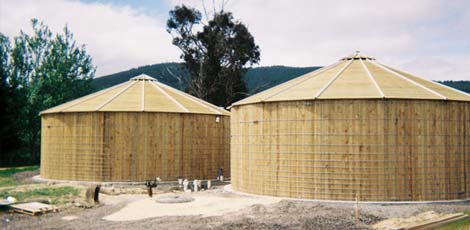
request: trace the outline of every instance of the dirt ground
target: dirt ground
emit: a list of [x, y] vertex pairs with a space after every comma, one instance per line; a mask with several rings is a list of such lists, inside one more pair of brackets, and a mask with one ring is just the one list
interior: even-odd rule
[[[470, 202], [442, 204], [387, 205], [365, 204], [359, 204], [360, 214], [359, 222], [355, 224], [354, 213], [354, 204], [346, 203], [335, 203], [304, 201], [282, 200], [264, 201], [249, 203], [245, 206], [235, 211], [226, 210], [220, 213], [212, 213], [216, 216], [208, 215], [190, 215], [191, 211], [185, 210], [183, 205], [180, 209], [186, 215], [164, 216], [159, 216], [129, 221], [104, 220], [120, 212], [125, 214], [123, 210], [146, 200], [152, 204], [156, 202], [140, 194], [112, 196], [102, 195], [102, 204], [90, 209], [84, 209], [71, 206], [56, 213], [46, 214], [42, 216], [32, 217], [25, 215], [0, 212], [0, 220], [2, 229], [222, 229], [365, 229], [370, 229], [371, 225], [383, 219], [395, 217], [406, 217], [433, 210], [437, 212], [446, 213], [458, 212], [470, 209]], [[202, 197], [215, 197], [219, 199], [243, 199], [242, 195], [224, 192], [220, 186], [218, 189], [200, 192], [196, 194], [190, 194], [197, 200]], [[137, 216], [141, 213], [144, 218], [149, 211], [144, 208], [133, 209]]]
[[[61, 211], [33, 217], [27, 215], [12, 213], [0, 209], [0, 229], [167, 229], [313, 229], [370, 229], [372, 225], [382, 220], [397, 217], [404, 218], [429, 211], [440, 213], [452, 213], [465, 211], [470, 209], [470, 202], [439, 204], [395, 204], [391, 205], [367, 204], [359, 204], [359, 219], [356, 223], [353, 203], [339, 203], [291, 200], [269, 197], [261, 197], [238, 194], [225, 190], [223, 185], [216, 186], [212, 189], [196, 193], [173, 193], [174, 185], [160, 186], [153, 199], [145, 195], [145, 188], [140, 185], [136, 185], [129, 187], [104, 187], [101, 191], [108, 191], [100, 195], [101, 203], [94, 207], [85, 209], [76, 207], [71, 204], [61, 207]], [[189, 203], [167, 204], [156, 203], [157, 196], [164, 196], [169, 194], [189, 196], [195, 200]], [[21, 181], [31, 181], [31, 176], [38, 175], [37, 170], [15, 174], [15, 178]]]
[[39, 175], [40, 171], [38, 168], [37, 170], [29, 171], [20, 172], [13, 175], [14, 178], [19, 181], [22, 182], [32, 183], [33, 182], [32, 177], [38, 175]]

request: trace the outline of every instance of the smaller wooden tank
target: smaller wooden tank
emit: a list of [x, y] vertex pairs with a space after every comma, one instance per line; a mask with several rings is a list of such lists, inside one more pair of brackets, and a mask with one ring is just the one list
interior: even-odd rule
[[158, 177], [164, 180], [174, 180], [178, 178], [199, 179], [209, 179], [216, 178], [218, 169], [223, 167], [227, 178], [230, 174], [229, 135], [230, 125], [228, 112], [220, 108], [161, 83], [155, 79], [145, 75], [141, 75], [129, 81], [41, 112], [42, 123], [41, 144], [41, 177], [48, 179], [83, 181], [118, 182], [129, 182], [142, 181]]

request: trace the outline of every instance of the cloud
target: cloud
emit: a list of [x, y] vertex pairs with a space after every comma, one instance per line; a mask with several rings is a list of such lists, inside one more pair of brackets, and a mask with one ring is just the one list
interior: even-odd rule
[[[318, 0], [274, 1], [268, 0], [230, 0], [224, 8], [233, 13], [235, 18], [246, 24], [254, 36], [261, 49], [261, 65], [281, 65], [300, 66], [327, 65], [357, 50], [374, 57], [382, 63], [434, 80], [470, 80], [470, 29], [470, 1], [462, 0], [447, 1], [443, 0], [416, 0], [412, 1], [362, 0], [351, 1], [345, 0], [322, 1]], [[138, 7], [136, 3], [127, 6], [121, 1], [117, 4], [87, 3], [63, 0], [22, 0], [14, 1], [0, 0], [0, 31], [12, 36], [18, 34], [20, 29], [30, 28], [29, 19], [35, 17], [43, 20], [58, 32], [66, 22], [75, 34], [78, 41], [87, 44], [87, 49], [98, 66], [98, 76], [143, 65], [169, 61], [179, 61], [179, 50], [171, 44], [171, 38], [165, 31], [166, 14], [156, 14], [151, 10], [145, 10], [146, 6]], [[178, 4], [184, 3], [203, 10], [201, 0], [167, 0], [161, 4], [167, 4], [169, 9]], [[206, 7], [210, 12], [212, 1], [205, 0]], [[220, 7], [220, 0], [214, 2]]]
[[10, 1], [0, 0], [0, 31], [12, 37], [17, 35], [21, 29], [31, 32], [29, 19], [37, 18], [49, 25], [53, 31], [61, 31], [67, 23], [79, 43], [86, 44], [87, 51], [93, 58], [94, 64], [98, 66], [97, 76], [116, 72], [143, 65], [169, 61], [178, 61], [179, 51], [171, 43], [171, 38], [165, 29], [165, 17], [152, 17], [142, 14], [141, 10], [137, 10], [130, 7], [95, 3], [84, 3], [77, 1], [51, 0], [28, 0]]
[[[352, 1], [346, 0], [319, 1], [304, 0], [286, 1], [249, 0], [251, 1], [228, 1], [224, 9], [233, 12], [235, 17], [247, 25], [254, 36], [262, 51], [261, 64], [266, 66], [276, 64], [298, 66], [327, 65], [357, 50], [374, 57], [380, 62], [435, 80], [462, 79], [470, 80], [470, 43], [468, 39], [470, 33], [470, 1], [440, 1], [418, 0], [411, 1], [361, 0]], [[202, 9], [202, 1], [194, 0], [187, 1], [169, 0], [171, 5], [184, 3]], [[211, 1], [206, 1], [206, 9], [212, 9]]]

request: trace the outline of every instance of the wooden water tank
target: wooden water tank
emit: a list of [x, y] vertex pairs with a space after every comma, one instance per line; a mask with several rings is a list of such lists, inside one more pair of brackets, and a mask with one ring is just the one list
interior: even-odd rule
[[41, 155], [41, 177], [48, 179], [83, 181], [118, 182], [131, 182], [142, 181], [159, 177], [163, 180], [174, 180], [178, 178], [199, 179], [215, 179], [219, 168], [224, 168], [228, 178], [230, 172], [229, 135], [230, 130], [229, 115], [227, 111], [163, 84], [152, 78], [145, 75], [141, 75], [124, 83], [58, 106], [42, 112]]
[[375, 59], [356, 53], [332, 65], [307, 74], [233, 104], [231, 115], [231, 144], [232, 186], [234, 190], [248, 193], [284, 197], [332, 200], [388, 201], [427, 201], [464, 199], [470, 197], [470, 121], [470, 95], [380, 64]]

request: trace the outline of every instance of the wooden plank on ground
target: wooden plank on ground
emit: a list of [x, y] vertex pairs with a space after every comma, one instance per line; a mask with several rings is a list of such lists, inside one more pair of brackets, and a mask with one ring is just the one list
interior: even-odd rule
[[467, 218], [469, 216], [462, 213], [457, 213], [457, 214], [436, 219], [432, 220], [422, 223], [404, 228], [402, 229], [409, 230], [421, 230], [434, 229], [442, 226], [447, 225], [453, 222]]
[[24, 203], [15, 205], [11, 205], [12, 210], [15, 212], [26, 214], [33, 216], [50, 212], [57, 212], [58, 210], [56, 206], [41, 203], [37, 202], [32, 202], [28, 203]]

